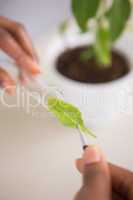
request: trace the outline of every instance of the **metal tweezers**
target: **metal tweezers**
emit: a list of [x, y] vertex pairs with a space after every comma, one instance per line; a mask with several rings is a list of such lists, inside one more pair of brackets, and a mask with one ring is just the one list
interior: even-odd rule
[[84, 151], [88, 146], [88, 144], [86, 136], [79, 130], [81, 129], [78, 129], [79, 134], [81, 142], [82, 148]]

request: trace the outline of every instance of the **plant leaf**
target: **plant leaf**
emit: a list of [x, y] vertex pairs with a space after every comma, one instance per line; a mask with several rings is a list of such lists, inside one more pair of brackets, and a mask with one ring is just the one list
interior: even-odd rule
[[84, 122], [82, 118], [82, 115], [78, 108], [57, 98], [53, 97], [49, 97], [48, 100], [48, 108], [51, 113], [53, 113], [62, 124], [71, 128], [75, 128], [78, 129], [78, 128], [83, 132], [88, 134], [94, 137], [95, 137], [93, 133], [88, 129], [85, 127]]
[[83, 31], [81, 32], [85, 32], [88, 30], [87, 23], [88, 25], [88, 20], [96, 15], [96, 13], [100, 4], [100, 1], [102, 0], [72, 0], [72, 11], [80, 28]]
[[95, 52], [94, 51], [93, 46], [90, 47], [86, 50], [82, 52], [80, 56], [81, 60], [82, 61], [86, 61], [90, 59], [94, 56]]
[[111, 60], [111, 45], [110, 30], [108, 25], [106, 24], [99, 24], [97, 28], [96, 35], [96, 40], [94, 49], [95, 49], [96, 56], [100, 64], [104, 65], [105, 67], [110, 65]]
[[106, 15], [109, 21], [110, 26], [110, 30], [111, 36], [112, 41], [115, 41], [120, 36], [124, 29], [126, 25], [127, 21], [130, 16], [131, 12], [131, 5], [130, 0], [113, 0], [112, 6], [111, 7], [107, 13]]
[[68, 27], [69, 23], [68, 19], [65, 20], [60, 24], [59, 29], [60, 34], [64, 34], [66, 31]]

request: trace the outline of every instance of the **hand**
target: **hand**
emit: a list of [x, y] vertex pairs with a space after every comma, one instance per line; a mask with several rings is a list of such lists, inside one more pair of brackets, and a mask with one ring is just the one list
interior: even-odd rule
[[[37, 58], [33, 47], [29, 37], [23, 25], [17, 22], [8, 19], [4, 17], [0, 16], [0, 49], [2, 50], [10, 56], [15, 62], [18, 67], [19, 72], [20, 76], [19, 77], [22, 82], [25, 82], [28, 76], [38, 74], [40, 71], [37, 62]], [[13, 93], [15, 88], [11, 86], [15, 86], [15, 82], [7, 72], [0, 66], [0, 87], [7, 88], [7, 92], [9, 93]]]
[[93, 146], [89, 146], [85, 151], [82, 159], [78, 159], [76, 162], [76, 166], [80, 173], [82, 173], [83, 177], [83, 185], [79, 192], [77, 194], [75, 198], [75, 200], [125, 200], [133, 200], [133, 173], [129, 171], [113, 165], [107, 163], [105, 156], [101, 150], [97, 147]]

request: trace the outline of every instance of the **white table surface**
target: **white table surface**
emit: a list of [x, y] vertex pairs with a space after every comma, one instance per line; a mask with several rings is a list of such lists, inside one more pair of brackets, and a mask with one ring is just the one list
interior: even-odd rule
[[[74, 195], [81, 185], [81, 179], [79, 174], [76, 170], [74, 164], [74, 160], [80, 156], [82, 152], [79, 137], [76, 131], [62, 126], [59, 122], [41, 108], [39, 110], [35, 110], [33, 113], [27, 114], [23, 108], [7, 108], [0, 103], [0, 199], [3, 200], [53, 200], [62, 199], [64, 200], [73, 199]], [[99, 144], [107, 154], [109, 161], [126, 167], [132, 170], [133, 168], [133, 115], [128, 116], [128, 115], [107, 126], [97, 128], [91, 126], [98, 137], [98, 142]], [[16, 101], [16, 96], [11, 98], [8, 98], [9, 102]], [[43, 48], [40, 48], [41, 52], [41, 57], [44, 58], [43, 52]]]
[[[56, 120], [46, 113], [42, 111], [43, 115], [42, 117], [27, 115], [24, 110], [16, 109], [8, 109], [1, 106], [0, 109], [0, 178], [0, 199], [5, 200], [44, 200], [61, 199], [66, 200], [71, 199], [80, 186], [80, 176], [75, 169], [74, 160], [79, 157], [81, 153], [79, 137], [75, 130], [65, 128], [56, 121]], [[133, 170], [133, 158], [132, 154], [133, 150], [133, 127], [132, 118], [128, 117], [124, 122], [120, 120], [116, 122], [111, 126], [95, 131], [99, 138], [99, 142], [106, 153], [110, 161], [120, 164]]]

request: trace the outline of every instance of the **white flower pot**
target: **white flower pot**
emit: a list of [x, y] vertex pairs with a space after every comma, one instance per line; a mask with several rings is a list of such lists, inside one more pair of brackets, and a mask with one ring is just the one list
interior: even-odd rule
[[84, 115], [85, 121], [91, 125], [93, 123], [103, 125], [101, 124], [106, 124], [117, 118], [121, 117], [122, 115], [126, 115], [132, 113], [133, 81], [133, 67], [132, 69], [133, 59], [132, 53], [133, 45], [133, 39], [131, 35], [126, 33], [116, 45], [115, 48], [127, 56], [129, 63], [131, 67], [131, 71], [126, 76], [114, 81], [106, 83], [98, 84], [89, 84], [77, 82], [69, 79], [60, 74], [56, 69], [56, 62], [57, 58], [60, 54], [62, 52], [68, 47], [73, 47], [81, 45], [90, 43], [93, 39], [91, 36], [85, 35], [84, 36], [78, 33], [78, 30], [72, 29], [67, 32], [65, 36], [62, 36], [56, 33], [51, 39], [45, 40], [45, 46], [41, 52], [43, 58], [42, 63], [44, 67], [45, 72], [48, 78], [53, 83], [62, 90], [65, 101], [69, 102], [76, 105], [82, 111]]

